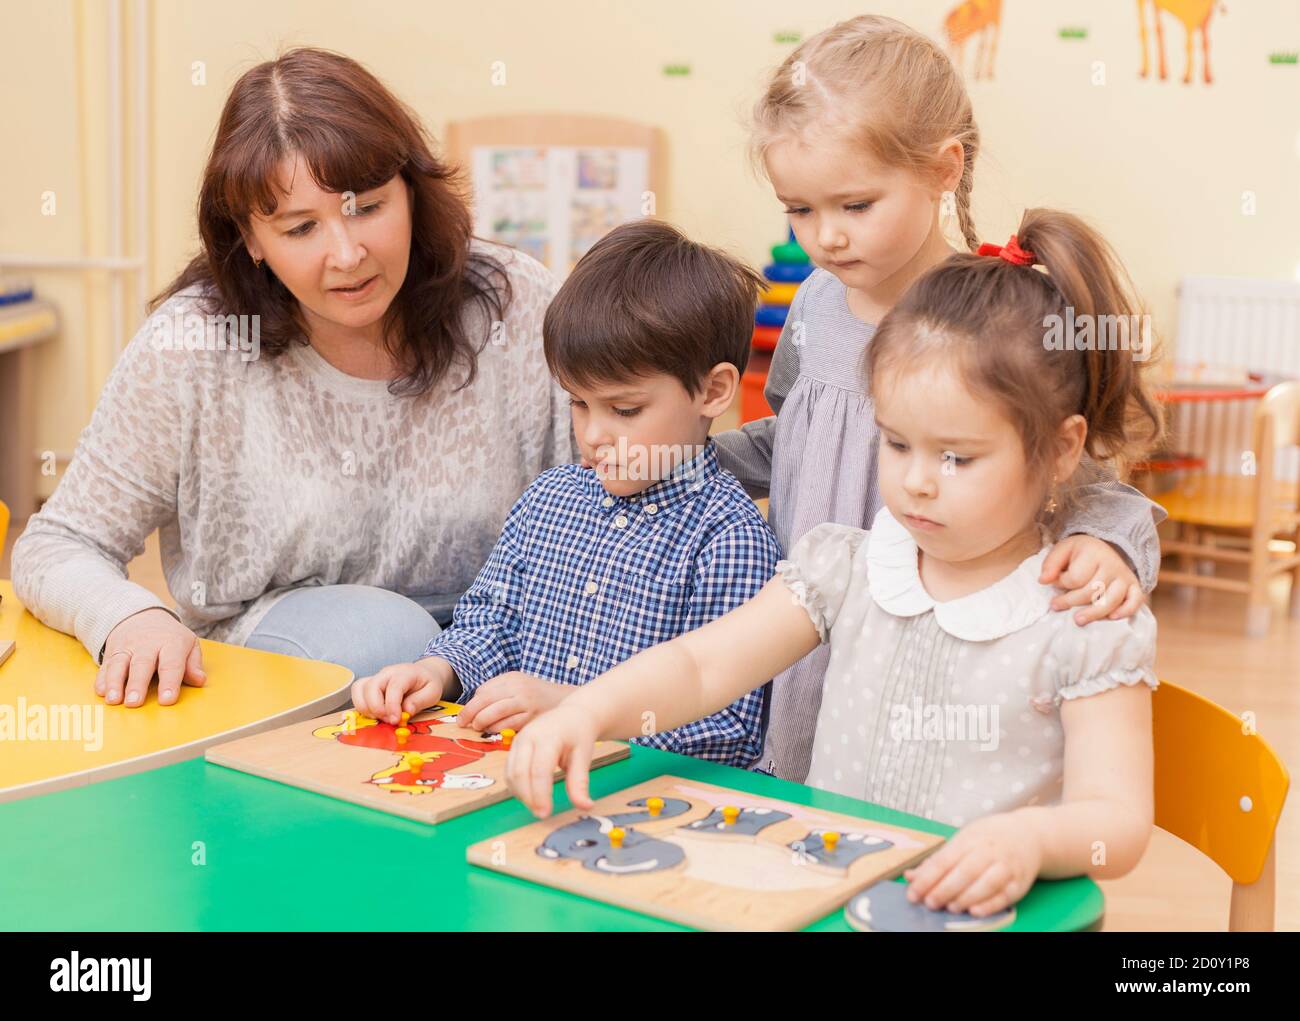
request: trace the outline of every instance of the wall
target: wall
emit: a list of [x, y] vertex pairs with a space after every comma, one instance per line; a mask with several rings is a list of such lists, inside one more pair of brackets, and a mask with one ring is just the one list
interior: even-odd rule
[[[224, 97], [237, 75], [284, 46], [311, 44], [340, 50], [368, 65], [416, 109], [436, 136], [450, 119], [492, 113], [565, 110], [611, 114], [661, 125], [668, 135], [670, 185], [658, 211], [693, 235], [758, 262], [785, 231], [779, 205], [745, 164], [743, 119], [767, 72], [791, 49], [772, 37], [782, 30], [808, 34], [867, 9], [893, 15], [939, 38], [948, 2], [885, 3], [663, 0], [659, 2], [488, 0], [467, 4], [393, 0], [362, 7], [339, 0], [173, 0], [148, 4], [151, 73], [149, 278], [152, 290], [162, 286], [194, 249], [196, 187]], [[1170, 81], [1141, 80], [1136, 5], [1132, 0], [1006, 0], [993, 81], [968, 80], [985, 144], [976, 174], [975, 212], [983, 237], [1002, 242], [1028, 204], [1058, 205], [1090, 217], [1118, 247], [1166, 333], [1173, 332], [1177, 279], [1192, 272], [1291, 279], [1300, 272], [1300, 66], [1269, 64], [1270, 51], [1300, 49], [1300, 1], [1239, 0], [1211, 17], [1212, 85], [1200, 82], [1200, 38], [1195, 45], [1197, 80], [1182, 85], [1184, 30], [1168, 15], [1164, 21]], [[104, 5], [93, 0], [52, 0], [5, 10], [0, 72], [10, 114], [0, 174], [0, 252], [103, 253], [107, 201], [104, 180]], [[39, 442], [44, 449], [71, 450], [112, 360], [102, 276], [85, 285], [74, 275], [42, 273], [37, 284], [65, 311], [66, 330], [41, 350]], [[51, 188], [61, 195], [57, 217], [41, 217], [39, 194]], [[506, 61], [506, 85], [491, 84], [492, 62]], [[1061, 39], [1059, 28], [1085, 26], [1086, 39]], [[662, 74], [668, 63], [692, 65], [686, 78]], [[191, 84], [195, 60], [205, 62], [206, 85]]]

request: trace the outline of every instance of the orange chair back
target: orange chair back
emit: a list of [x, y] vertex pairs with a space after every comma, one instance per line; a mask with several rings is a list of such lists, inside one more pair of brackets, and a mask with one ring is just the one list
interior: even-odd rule
[[1270, 854], [1275, 831], [1289, 787], [1288, 773], [1276, 753], [1245, 721], [1210, 700], [1177, 685], [1162, 681], [1153, 696], [1153, 719], [1156, 825], [1198, 848], [1218, 864], [1238, 884], [1250, 884], [1259, 879]]

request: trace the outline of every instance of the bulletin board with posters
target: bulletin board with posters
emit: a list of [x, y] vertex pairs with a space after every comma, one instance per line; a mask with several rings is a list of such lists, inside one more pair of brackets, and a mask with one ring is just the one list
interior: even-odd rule
[[618, 119], [555, 114], [481, 118], [450, 123], [447, 133], [447, 154], [468, 172], [472, 189], [475, 235], [518, 247], [546, 265], [562, 279], [594, 243], [619, 224], [654, 214], [663, 201], [662, 146], [658, 129]]

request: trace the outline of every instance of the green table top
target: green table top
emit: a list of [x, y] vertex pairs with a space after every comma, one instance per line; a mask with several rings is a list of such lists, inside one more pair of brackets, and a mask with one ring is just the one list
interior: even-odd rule
[[[555, 930], [675, 930], [678, 925], [469, 865], [464, 852], [470, 844], [532, 822], [533, 816], [514, 798], [432, 827], [195, 760], [122, 778], [0, 805], [0, 928], [7, 930], [250, 930]], [[591, 793], [596, 798], [666, 773], [947, 835], [953, 828], [776, 778], [636, 746], [630, 758], [593, 771]], [[1083, 929], [1100, 923], [1104, 897], [1090, 878], [1038, 882], [1017, 906], [1016, 930]], [[851, 931], [839, 909], [810, 927], [812, 931]], [[569, 807], [562, 784], [557, 789], [557, 813]]]

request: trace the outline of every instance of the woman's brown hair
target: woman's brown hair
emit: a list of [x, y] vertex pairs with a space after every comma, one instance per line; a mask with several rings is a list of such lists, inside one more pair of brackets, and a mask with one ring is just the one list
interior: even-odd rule
[[1041, 474], [1055, 454], [1060, 425], [1069, 415], [1081, 414], [1088, 424], [1084, 450], [1093, 460], [1122, 474], [1128, 461], [1150, 449], [1163, 435], [1163, 418], [1145, 383], [1143, 367], [1154, 360], [1155, 346], [1149, 320], [1118, 257], [1099, 234], [1074, 215], [1047, 209], [1028, 209], [1015, 235], [1020, 248], [1032, 253], [1047, 273], [997, 257], [955, 254], [919, 278], [881, 322], [866, 351], [867, 375], [874, 389], [886, 371], [936, 358], [954, 365], [972, 392], [993, 399], [1019, 432], [1030, 471]]
[[[384, 318], [389, 353], [408, 371], [389, 386], [394, 394], [425, 394], [458, 362], [467, 370], [462, 387], [474, 381], [478, 355], [511, 300], [510, 282], [500, 262], [471, 250], [472, 223], [459, 170], [435, 157], [417, 116], [361, 65], [342, 55], [314, 48], [297, 48], [251, 69], [236, 82], [225, 104], [200, 189], [197, 214], [202, 250], [151, 303], [151, 310], [176, 293], [198, 284], [209, 289], [210, 313], [259, 313], [261, 353], [273, 358], [294, 343], [307, 343], [298, 301], [265, 264], [256, 266], [247, 252], [241, 231], [254, 211], [270, 217], [277, 207], [278, 176], [283, 160], [299, 154], [319, 186], [326, 191], [359, 193], [381, 186], [399, 173], [411, 189], [412, 246], [406, 277]], [[470, 337], [463, 318], [467, 303], [478, 308], [485, 317], [483, 339]]]

